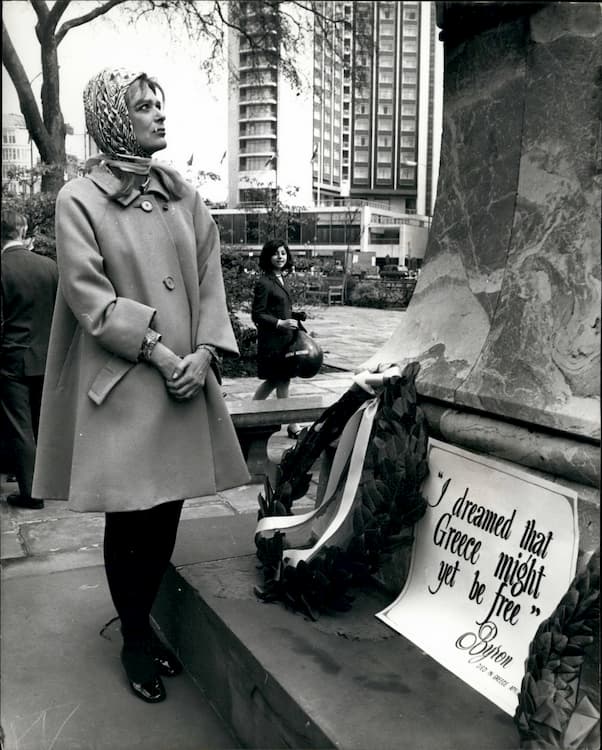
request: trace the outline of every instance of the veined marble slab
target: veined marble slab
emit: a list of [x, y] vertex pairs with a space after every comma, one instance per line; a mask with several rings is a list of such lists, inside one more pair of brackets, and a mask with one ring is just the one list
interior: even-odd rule
[[443, 141], [437, 203], [423, 269], [407, 313], [390, 339], [366, 364], [419, 360], [422, 369], [417, 381], [419, 393], [442, 401], [586, 438], [600, 439], [600, 211], [601, 199], [599, 111], [600, 94], [596, 79], [602, 64], [602, 15], [599, 5], [553, 3], [526, 19], [512, 21], [446, 49]]

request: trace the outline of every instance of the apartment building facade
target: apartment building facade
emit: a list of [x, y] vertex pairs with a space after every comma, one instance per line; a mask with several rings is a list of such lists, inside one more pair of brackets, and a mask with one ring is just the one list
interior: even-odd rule
[[[257, 190], [296, 189], [299, 205], [324, 204], [338, 197], [385, 201], [393, 210], [432, 214], [438, 170], [442, 101], [442, 51], [435, 24], [435, 10], [433, 2], [389, 2], [324, 2], [317, 5], [318, 12], [332, 23], [314, 21], [305, 39], [300, 41], [296, 60], [301, 77], [308, 84], [300, 91], [293, 90], [278, 66], [278, 15], [258, 11], [258, 3], [242, 3], [244, 34], [230, 33], [229, 62], [233, 75], [230, 82], [228, 152], [229, 206], [245, 205], [257, 198]], [[258, 55], [253, 49], [253, 35], [260, 36], [266, 53]], [[274, 44], [266, 45], [264, 39], [271, 34]]]

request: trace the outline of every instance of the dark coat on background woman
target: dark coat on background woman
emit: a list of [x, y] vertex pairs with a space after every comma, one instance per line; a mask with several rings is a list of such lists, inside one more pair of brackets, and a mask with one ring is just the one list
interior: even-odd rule
[[159, 370], [138, 359], [142, 341], [149, 326], [161, 334], [163, 343], [180, 356], [188, 355], [201, 343], [211, 344], [226, 352], [238, 353], [227, 311], [221, 270], [219, 237], [216, 225], [197, 192], [189, 188], [181, 200], [171, 200], [156, 172], [151, 171], [150, 185], [143, 196], [137, 191], [115, 201], [109, 197], [120, 184], [107, 168], [97, 167], [87, 176], [69, 181], [58, 194], [56, 214], [57, 257], [60, 279], [48, 355], [34, 483], [34, 497], [69, 499], [72, 511], [123, 511], [149, 508], [167, 501], [203, 496], [248, 482], [248, 474], [220, 387], [211, 369], [204, 388], [194, 399], [178, 402], [169, 396]]
[[303, 313], [292, 313], [292, 302], [287, 283], [282, 284], [273, 273], [266, 273], [256, 282], [252, 310], [252, 319], [257, 327], [258, 338], [257, 343], [257, 365], [259, 378], [265, 380], [287, 379], [287, 375], [282, 370], [282, 359], [293, 340], [294, 332], [277, 326], [278, 320], [291, 319], [301, 320], [305, 317]]

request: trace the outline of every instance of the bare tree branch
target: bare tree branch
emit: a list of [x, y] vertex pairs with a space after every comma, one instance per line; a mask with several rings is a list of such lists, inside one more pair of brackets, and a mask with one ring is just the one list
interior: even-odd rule
[[38, 21], [44, 24], [47, 19], [49, 14], [49, 10], [45, 0], [30, 0], [32, 6], [38, 18]]
[[48, 27], [54, 31], [61, 17], [66, 10], [71, 0], [57, 0], [49, 13], [47, 23], [48, 23]]
[[103, 4], [98, 6], [93, 10], [88, 13], [65, 22], [56, 33], [56, 44], [59, 44], [67, 33], [71, 29], [89, 22], [100, 16], [105, 14], [116, 6], [124, 3], [128, 0], [108, 0]]

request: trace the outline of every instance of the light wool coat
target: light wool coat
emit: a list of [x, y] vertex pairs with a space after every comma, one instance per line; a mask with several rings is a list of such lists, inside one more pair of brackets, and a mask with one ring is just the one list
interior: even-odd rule
[[237, 353], [237, 346], [228, 317], [220, 261], [219, 237], [216, 225], [196, 191], [190, 188], [181, 200], [171, 200], [156, 172], [151, 172], [151, 182], [143, 197], [136, 191], [116, 202], [107, 197], [118, 188], [118, 181], [106, 167], [96, 167], [88, 176], [69, 181], [58, 194], [56, 212], [57, 259], [60, 280], [52, 327], [45, 378], [33, 490], [33, 497], [67, 499], [75, 511], [113, 511], [145, 509], [163, 502], [201, 496], [249, 482], [247, 469], [217, 380], [210, 370], [204, 390], [191, 401], [178, 402], [169, 397], [160, 371], [137, 358], [148, 326], [162, 334], [162, 342], [181, 357], [193, 351], [199, 343], [209, 343], [224, 351]]

